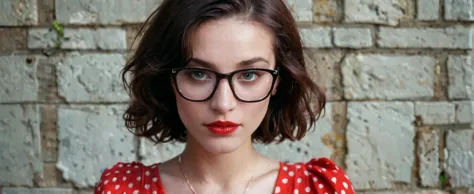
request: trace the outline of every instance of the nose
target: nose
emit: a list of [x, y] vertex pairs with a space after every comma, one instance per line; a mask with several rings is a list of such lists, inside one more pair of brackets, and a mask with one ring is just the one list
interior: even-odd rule
[[234, 96], [228, 81], [225, 79], [223, 79], [219, 81], [217, 88], [213, 96], [210, 101], [210, 105], [212, 109], [219, 113], [225, 113], [233, 110], [237, 105], [237, 100]]

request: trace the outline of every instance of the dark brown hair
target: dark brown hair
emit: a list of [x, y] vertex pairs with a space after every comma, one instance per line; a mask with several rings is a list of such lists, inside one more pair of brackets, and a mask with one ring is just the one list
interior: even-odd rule
[[[280, 82], [277, 88], [277, 93], [271, 97], [268, 110], [261, 124], [252, 136], [252, 140], [263, 143], [280, 142], [286, 139], [293, 140], [298, 140], [304, 137], [308, 129], [315, 123], [324, 107], [326, 100], [322, 91], [309, 77], [306, 71], [301, 40], [294, 18], [288, 8], [282, 0], [165, 0], [158, 9], [151, 14], [139, 32], [144, 32], [136, 51], [123, 70], [122, 77], [126, 87], [133, 99], [124, 115], [127, 128], [137, 136], [146, 137], [156, 143], [172, 141], [185, 142], [187, 132], [177, 112], [176, 101], [170, 79], [170, 73], [161, 69], [185, 66], [191, 55], [189, 35], [204, 22], [229, 17], [237, 16], [261, 23], [274, 34], [274, 49], [277, 65], [280, 69]], [[127, 73], [131, 74], [131, 81], [127, 81]]]

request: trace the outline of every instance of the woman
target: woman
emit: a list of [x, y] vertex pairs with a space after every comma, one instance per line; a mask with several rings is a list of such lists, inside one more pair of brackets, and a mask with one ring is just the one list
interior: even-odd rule
[[296, 141], [304, 137], [306, 130], [314, 123], [325, 104], [325, 98], [320, 88], [311, 81], [306, 72], [301, 42], [294, 19], [282, 0], [164, 0], [159, 9], [153, 13], [136, 52], [123, 71], [124, 82], [127, 73], [131, 73], [131, 80], [128, 85], [133, 99], [124, 116], [127, 126], [138, 136], [147, 138], [157, 143], [173, 141], [187, 142], [183, 153], [173, 159], [147, 166], [139, 162], [126, 163], [120, 162], [103, 172], [94, 193], [198, 194], [247, 193], [259, 194], [270, 193], [327, 193], [354, 194], [352, 186], [342, 169], [326, 158], [315, 158], [309, 161], [291, 164], [273, 160], [260, 155], [252, 146], [252, 142], [268, 143], [286, 140]]

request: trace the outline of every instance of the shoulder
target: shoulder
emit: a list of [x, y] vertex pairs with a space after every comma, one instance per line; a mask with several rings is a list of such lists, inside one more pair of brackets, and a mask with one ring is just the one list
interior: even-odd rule
[[[308, 161], [295, 163], [291, 164], [287, 163], [282, 163], [281, 176], [281, 189], [285, 187], [288, 191], [293, 190], [299, 190], [308, 192], [321, 193], [349, 194], [353, 194], [355, 193], [350, 180], [342, 168], [337, 165], [328, 158], [322, 157], [324, 158], [313, 158]], [[292, 181], [289, 179], [295, 179]]]
[[105, 169], [102, 173], [99, 181], [96, 185], [94, 192], [94, 194], [111, 193], [109, 194], [120, 193], [144, 193], [141, 191], [150, 190], [150, 193], [154, 193], [158, 194], [162, 193], [162, 187], [160, 183], [159, 176], [158, 164], [147, 166], [140, 162], [118, 162], [109, 168]]

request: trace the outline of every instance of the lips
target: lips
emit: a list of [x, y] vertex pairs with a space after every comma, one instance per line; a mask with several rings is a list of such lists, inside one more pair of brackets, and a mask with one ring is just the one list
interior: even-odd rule
[[220, 135], [226, 135], [231, 133], [237, 130], [237, 128], [241, 125], [236, 123], [228, 121], [216, 121], [205, 125], [211, 132]]

